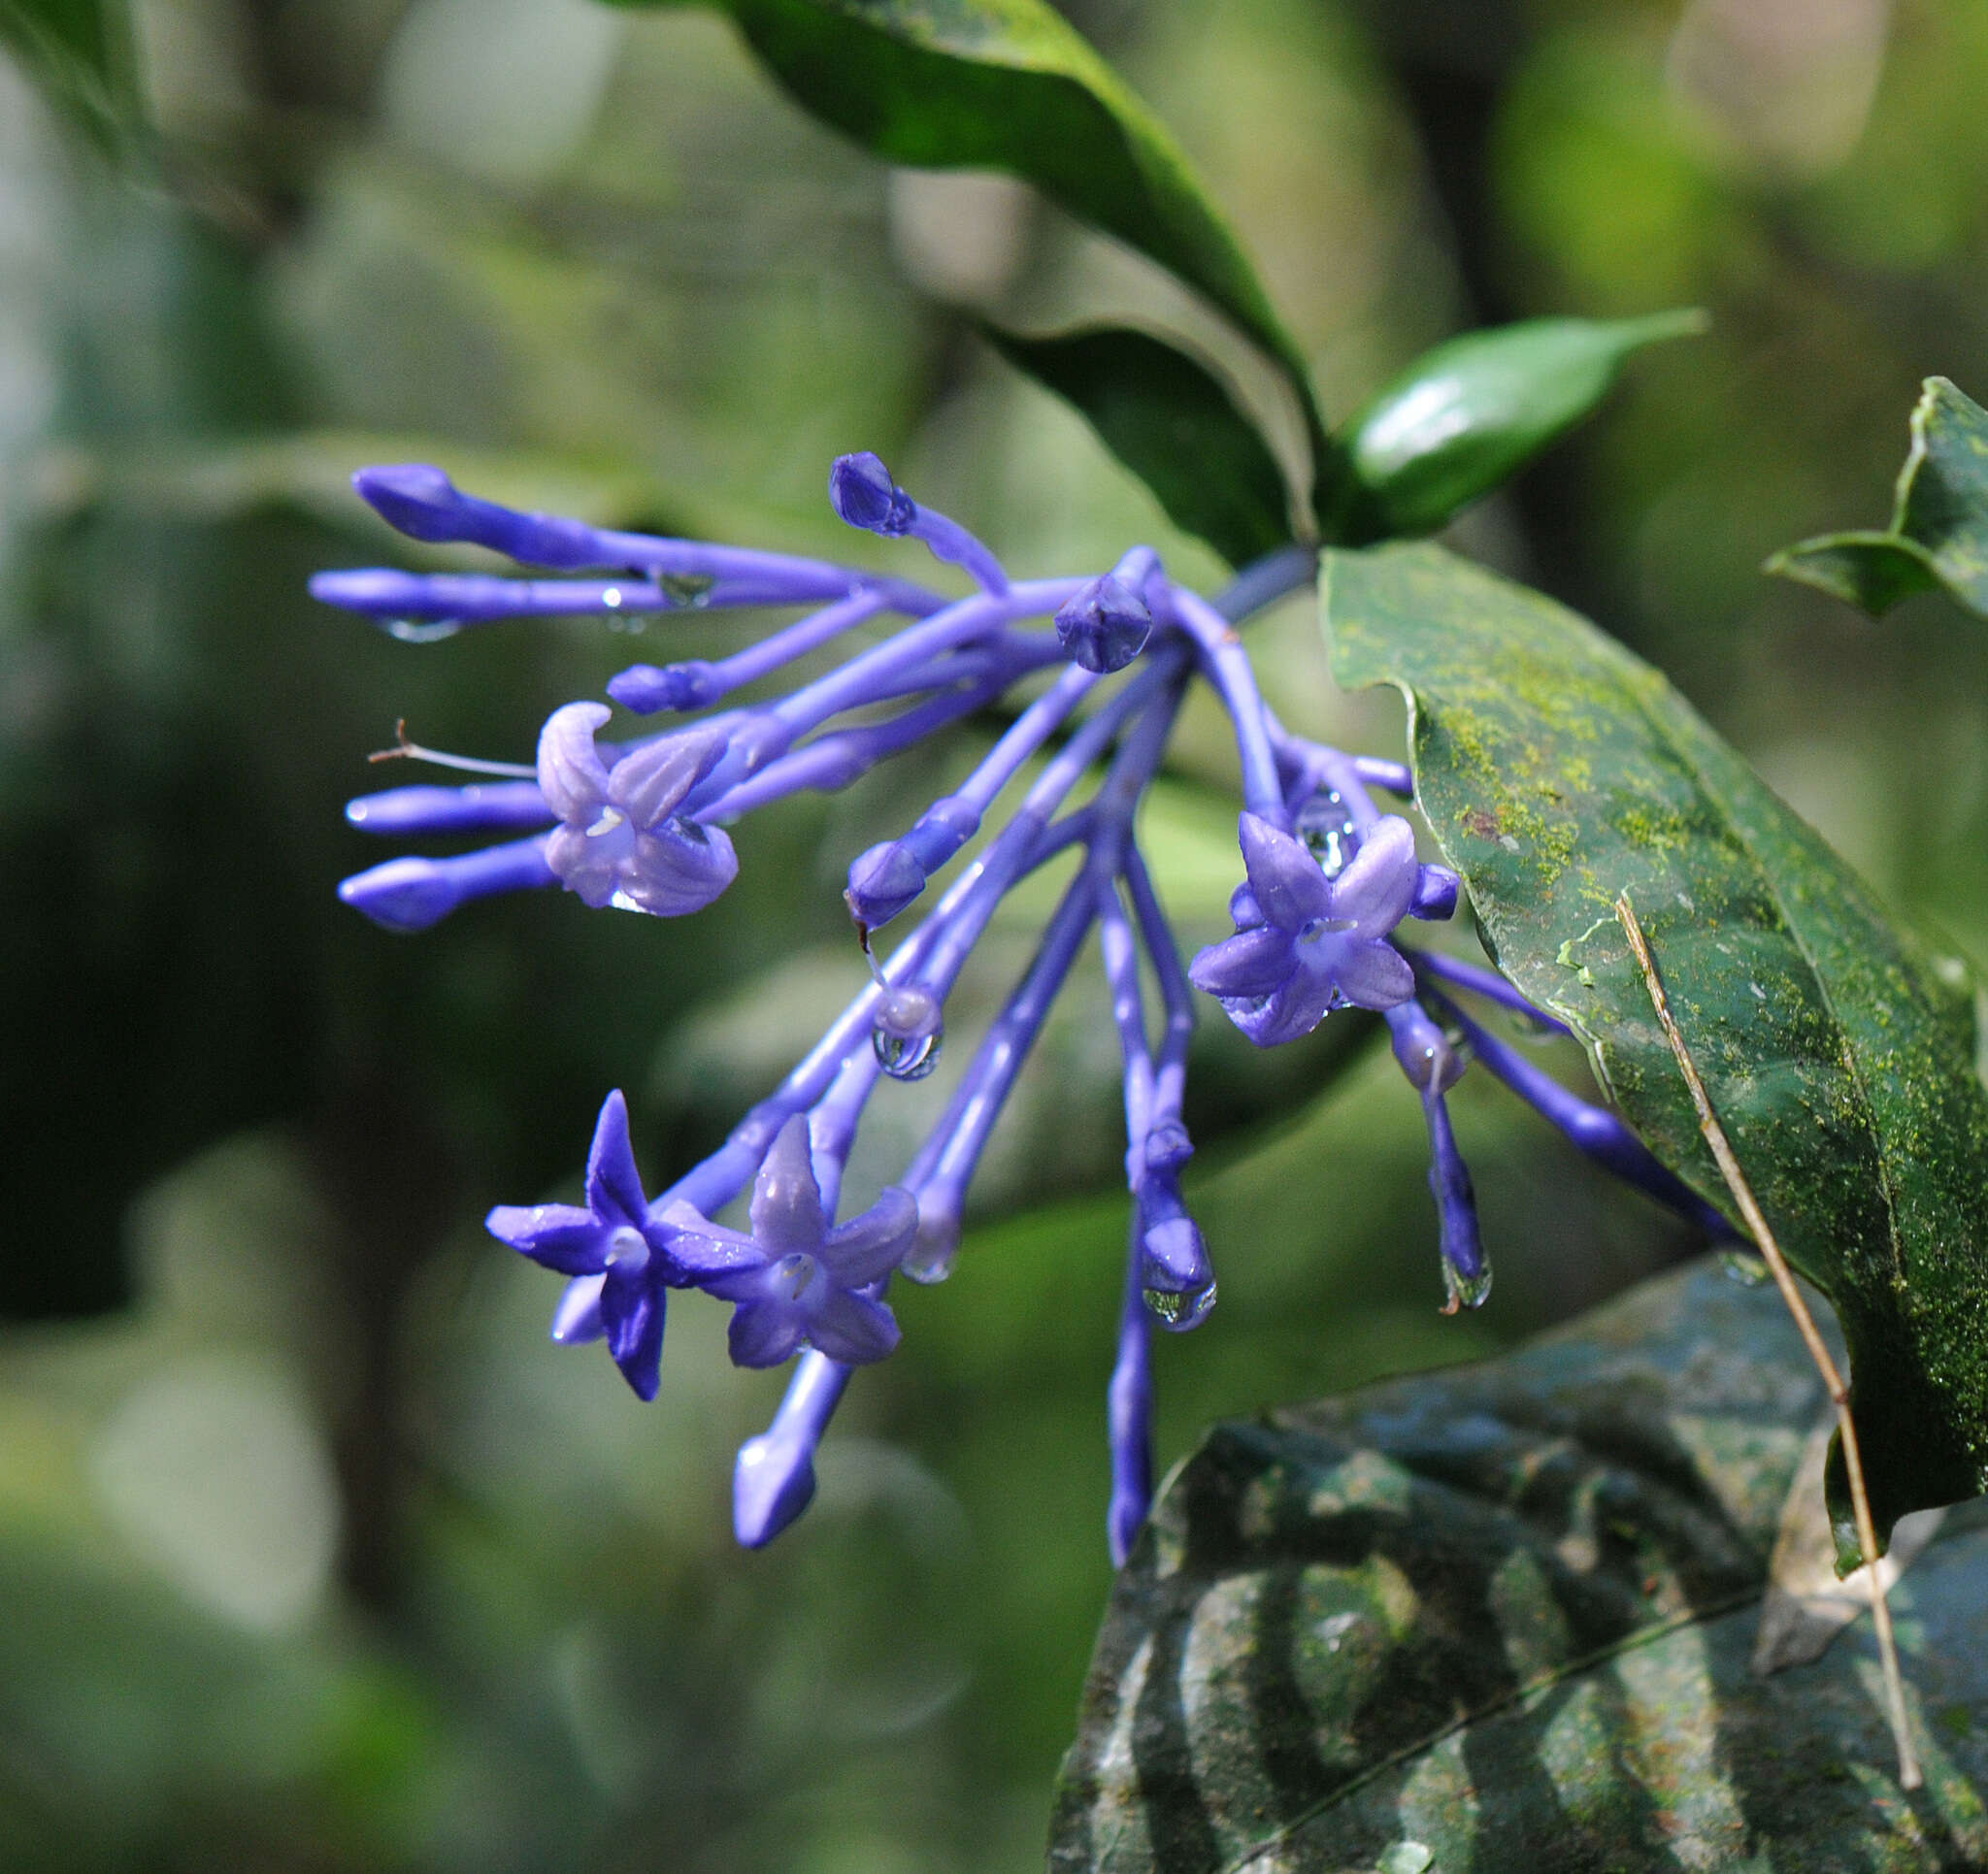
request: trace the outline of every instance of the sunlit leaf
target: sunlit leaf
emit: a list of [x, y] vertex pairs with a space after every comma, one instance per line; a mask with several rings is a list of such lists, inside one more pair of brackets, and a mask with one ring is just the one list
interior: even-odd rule
[[1704, 332], [1707, 322], [1703, 312], [1687, 310], [1621, 320], [1538, 319], [1474, 333], [1441, 344], [1419, 358], [1375, 398], [1348, 427], [1349, 518], [1342, 533], [1349, 539], [1371, 539], [1428, 533], [1496, 487], [1592, 411], [1607, 393], [1630, 355], [1651, 343]]
[[1084, 415], [1109, 448], [1149, 487], [1176, 525], [1205, 541], [1233, 565], [1240, 565], [1289, 541], [1292, 533], [1283, 476], [1263, 438], [1211, 369], [1176, 346], [1135, 329], [1098, 327], [1044, 338], [1022, 338], [986, 327], [986, 335], [1009, 361], [1070, 402]]
[[1782, 550], [1768, 561], [1766, 571], [1811, 584], [1876, 616], [1914, 592], [1941, 589], [1977, 616], [1988, 617], [1988, 412], [1943, 378], [1928, 378], [1910, 419], [1910, 448], [1898, 479], [1891, 524], [1885, 531], [1854, 531], [1815, 537]]
[[1657, 1154], [1715, 1202], [1727, 1199], [1611, 907], [1626, 889], [1648, 932], [1673, 1005], [1740, 1157], [1789, 1259], [1830, 1297], [1844, 1326], [1854, 1367], [1854, 1406], [1880, 1528], [1905, 1513], [1988, 1489], [1988, 1101], [1974, 1073], [1973, 1022], [1961, 968], [1937, 964], [1880, 909], [1870, 891], [1657, 674], [1573, 612], [1429, 545], [1333, 554], [1322, 583], [1336, 675], [1347, 686], [1392, 681], [1411, 699], [1418, 798], [1445, 859], [1461, 872], [1487, 944], [1508, 976], [1580, 1036], [1605, 1086]]
[[[1311, 397], [1306, 359], [1279, 318], [1251, 262], [1173, 136], [1102, 56], [1044, 0], [705, 0], [732, 15], [759, 58], [803, 106], [889, 160], [921, 167], [997, 168], [1023, 178], [1071, 214], [1138, 249], [1198, 290], [1284, 366], [1321, 465], [1331, 453]], [[686, 0], [617, 0], [618, 5], [684, 4]]]

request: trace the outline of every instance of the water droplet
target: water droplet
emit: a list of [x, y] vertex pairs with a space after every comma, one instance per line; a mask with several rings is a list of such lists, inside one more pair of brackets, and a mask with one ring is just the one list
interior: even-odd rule
[[1424, 1874], [1432, 1867], [1435, 1858], [1432, 1850], [1420, 1841], [1406, 1839], [1390, 1846], [1380, 1858], [1376, 1865], [1378, 1874]]
[[1481, 1259], [1479, 1267], [1475, 1275], [1464, 1275], [1445, 1258], [1441, 1261], [1446, 1296], [1446, 1300], [1441, 1312], [1452, 1315], [1462, 1309], [1474, 1309], [1482, 1306], [1488, 1299], [1492, 1288], [1492, 1269], [1488, 1258]]
[[1294, 830], [1315, 857], [1327, 878], [1336, 878], [1350, 861], [1358, 845], [1357, 831], [1339, 793], [1331, 790], [1313, 796], [1297, 813]]
[[618, 587], [610, 586], [602, 593], [601, 602], [604, 607], [611, 610], [618, 609], [622, 604], [622, 593]]
[[707, 604], [715, 579], [709, 575], [659, 575], [657, 583], [672, 605], [678, 607], [700, 607]]
[[894, 1079], [908, 1082], [924, 1078], [935, 1069], [941, 1050], [942, 1036], [938, 1033], [921, 1036], [899, 1036], [879, 1027], [873, 1031], [873, 1045], [878, 1060], [884, 1073]]
[[1559, 1025], [1545, 1016], [1513, 1009], [1505, 1010], [1505, 1026], [1517, 1036], [1528, 1041], [1545, 1040], [1561, 1036], [1563, 1031]]
[[424, 643], [444, 641], [456, 635], [465, 627], [461, 619], [414, 620], [403, 618], [383, 618], [376, 621], [383, 632], [400, 642]]
[[1199, 1326], [1213, 1308], [1217, 1298], [1217, 1284], [1211, 1277], [1205, 1285], [1182, 1291], [1164, 1290], [1148, 1286], [1143, 1289], [1143, 1300], [1149, 1312], [1172, 1332], [1182, 1332]]
[[957, 1220], [945, 1215], [927, 1216], [921, 1209], [919, 1226], [911, 1247], [901, 1265], [902, 1272], [911, 1280], [928, 1285], [944, 1281], [950, 1274], [960, 1244], [960, 1228]]
[[1720, 1266], [1728, 1277], [1745, 1287], [1757, 1287], [1769, 1278], [1770, 1270], [1766, 1261], [1754, 1252], [1722, 1248], [1718, 1253]]

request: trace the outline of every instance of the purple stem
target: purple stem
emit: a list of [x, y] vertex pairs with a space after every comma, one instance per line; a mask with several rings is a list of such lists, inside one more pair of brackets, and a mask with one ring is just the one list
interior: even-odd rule
[[1108, 1418], [1111, 1485], [1108, 1513], [1108, 1541], [1113, 1565], [1122, 1567], [1151, 1505], [1153, 1464], [1151, 1424], [1153, 1398], [1150, 1361], [1150, 1322], [1143, 1298], [1143, 1264], [1139, 1218], [1136, 1208], [1131, 1223], [1116, 1359], [1108, 1391]]
[[533, 828], [549, 825], [555, 817], [534, 780], [449, 787], [414, 784], [355, 798], [347, 804], [346, 816], [351, 827], [368, 834], [384, 837]]
[[1244, 802], [1248, 808], [1284, 832], [1290, 823], [1253, 667], [1233, 625], [1217, 610], [1189, 590], [1168, 582], [1160, 587], [1167, 609], [1194, 643], [1205, 672], [1231, 717], [1241, 762]]
[[1518, 1051], [1472, 1020], [1445, 998], [1432, 994], [1439, 1009], [1459, 1025], [1477, 1062], [1557, 1128], [1585, 1156], [1705, 1232], [1713, 1241], [1748, 1241], [1718, 1210], [1664, 1167], [1619, 1116], [1580, 1099]]
[[901, 596], [880, 588], [867, 588], [821, 609], [718, 662], [693, 660], [661, 667], [640, 664], [620, 673], [607, 685], [610, 697], [640, 713], [705, 708], [735, 691], [773, 674], [886, 609], [900, 609], [916, 618], [941, 608], [943, 602], [918, 594], [918, 603], [892, 603]]
[[1572, 1029], [1535, 1004], [1499, 973], [1443, 953], [1401, 945], [1402, 953], [1418, 974], [1434, 978], [1501, 1004], [1563, 1036], [1572, 1036]]

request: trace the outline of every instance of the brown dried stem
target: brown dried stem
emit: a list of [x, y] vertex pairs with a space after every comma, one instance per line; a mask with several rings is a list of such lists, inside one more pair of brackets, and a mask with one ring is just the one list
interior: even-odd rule
[[1902, 1677], [1886, 1593], [1879, 1576], [1877, 1543], [1866, 1488], [1857, 1432], [1849, 1409], [1850, 1395], [1745, 1177], [1672, 1011], [1647, 941], [1626, 892], [1617, 899], [1615, 910], [1640, 970], [1655, 1013], [1691, 1094], [1703, 1134], [1822, 1378], [1836, 1413], [1870, 1595], [1891, 1727], [1896, 1745], [1901, 1787], [1908, 1791], [1921, 1787], [1922, 1777], [1908, 1729]]

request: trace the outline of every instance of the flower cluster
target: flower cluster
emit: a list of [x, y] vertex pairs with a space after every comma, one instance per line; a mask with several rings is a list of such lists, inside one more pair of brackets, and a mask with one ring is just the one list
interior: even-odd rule
[[[935, 1283], [951, 1270], [974, 1169], [1019, 1071], [1093, 930], [1122, 1047], [1131, 1228], [1117, 1360], [1109, 1392], [1111, 1553], [1124, 1559], [1151, 1493], [1149, 1329], [1192, 1330], [1215, 1301], [1215, 1275], [1180, 1186], [1191, 1146], [1181, 1109], [1197, 991], [1214, 999], [1248, 1040], [1268, 1048], [1306, 1034], [1336, 1007], [1378, 1010], [1427, 1114], [1448, 1309], [1483, 1301], [1491, 1280], [1444, 1097], [1472, 1060], [1518, 1093], [1589, 1155], [1722, 1238], [1725, 1221], [1664, 1170], [1615, 1116], [1574, 1096], [1457, 1005], [1462, 992], [1552, 1024], [1493, 971], [1399, 941], [1404, 922], [1454, 914], [1457, 875], [1417, 858], [1413, 828], [1374, 797], [1412, 798], [1406, 767], [1326, 747], [1288, 731], [1265, 705], [1236, 625], [1312, 577], [1312, 554], [1295, 546], [1266, 557], [1210, 600], [1170, 580], [1154, 550], [1136, 546], [1104, 575], [1016, 581], [966, 528], [911, 500], [874, 454], [837, 461], [829, 495], [843, 521], [888, 538], [913, 538], [974, 582], [966, 598], [829, 562], [590, 527], [472, 498], [430, 466], [372, 468], [354, 485], [387, 522], [422, 542], [474, 542], [535, 571], [528, 578], [351, 571], [319, 575], [313, 593], [414, 641], [517, 615], [669, 613], [689, 608], [791, 608], [801, 615], [724, 660], [634, 666], [609, 681], [608, 696], [632, 714], [694, 716], [661, 733], [604, 742], [610, 707], [581, 700], [552, 712], [531, 767], [467, 763], [498, 776], [464, 785], [401, 787], [352, 801], [348, 818], [367, 833], [514, 835], [451, 858], [398, 857], [344, 881], [340, 896], [383, 926], [414, 931], [489, 893], [561, 885], [587, 904], [669, 917], [697, 911], [728, 888], [741, 863], [727, 827], [786, 795], [845, 787], [873, 766], [1040, 679], [977, 770], [902, 832], [854, 858], [845, 898], [862, 942], [913, 907], [1012, 787], [1021, 798], [806, 1056], [710, 1157], [651, 1200], [642, 1191], [620, 1092], [605, 1101], [580, 1205], [499, 1206], [487, 1219], [493, 1235], [569, 1280], [551, 1331], [562, 1343], [601, 1339], [637, 1395], [655, 1396], [668, 1291], [693, 1288], [732, 1304], [731, 1356], [746, 1367], [800, 1361], [775, 1424], [739, 1453], [734, 1524], [748, 1546], [770, 1541], [812, 1498], [814, 1452], [854, 1367], [887, 1357], [901, 1336], [886, 1292], [895, 1276]], [[1184, 964], [1139, 848], [1135, 822], [1189, 684], [1208, 682], [1233, 724], [1243, 793], [1233, 935]], [[1074, 847], [1080, 860], [1023, 971], [923, 1145], [869, 1210], [837, 1223], [842, 1179], [864, 1109], [882, 1080], [920, 1078], [936, 1062], [952, 986], [1004, 897], [1036, 869]], [[864, 640], [837, 668], [766, 701], [730, 700], [861, 630]], [[744, 1196], [749, 1232], [713, 1221]]]

